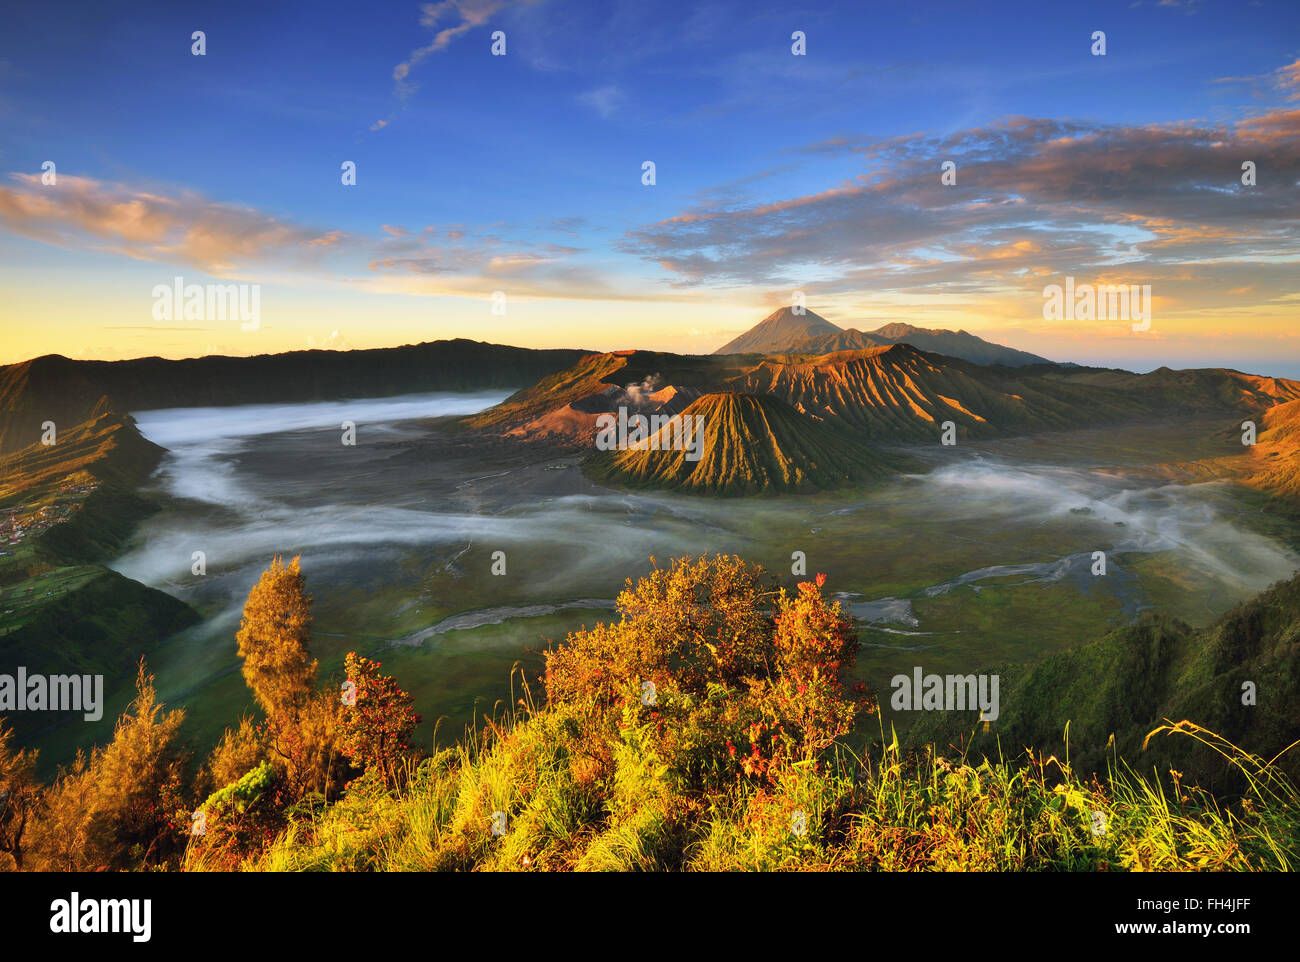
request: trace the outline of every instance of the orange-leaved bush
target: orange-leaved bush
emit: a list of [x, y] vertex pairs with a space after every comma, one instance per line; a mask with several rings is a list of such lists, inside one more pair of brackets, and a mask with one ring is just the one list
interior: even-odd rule
[[862, 705], [845, 689], [858, 642], [852, 620], [822, 597], [823, 578], [801, 584], [793, 597], [774, 586], [761, 568], [726, 554], [695, 559], [679, 559], [632, 584], [618, 598], [620, 621], [570, 633], [565, 646], [546, 653], [546, 689], [550, 702], [584, 714], [593, 736], [654, 751], [683, 790], [712, 790], [739, 775], [770, 781], [780, 767], [795, 760], [813, 758], [850, 730]]
[[409, 738], [422, 717], [413, 711], [413, 700], [410, 694], [400, 688], [393, 677], [379, 673], [380, 662], [349, 652], [346, 657], [346, 672], [351, 691], [338, 728], [340, 751], [357, 765], [375, 773], [389, 786], [396, 785], [399, 773], [399, 761], [409, 750]]
[[758, 686], [759, 702], [789, 752], [810, 760], [852, 729], [856, 715], [870, 704], [865, 698], [855, 700], [846, 693], [846, 673], [854, 664], [859, 642], [851, 619], [842, 614], [839, 601], [828, 606], [822, 592], [826, 575], [818, 573], [815, 582], [800, 582], [797, 596], [789, 597], [783, 589], [777, 603], [773, 640], [775, 663], [773, 672]]

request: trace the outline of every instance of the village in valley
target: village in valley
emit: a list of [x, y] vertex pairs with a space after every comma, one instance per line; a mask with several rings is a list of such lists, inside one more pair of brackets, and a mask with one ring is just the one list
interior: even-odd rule
[[39, 534], [68, 519], [81, 508], [84, 501], [99, 485], [95, 482], [84, 483], [66, 482], [58, 488], [53, 502], [38, 506], [34, 505], [10, 508], [6, 515], [0, 517], [0, 542], [3, 546], [0, 555], [8, 554], [31, 536]]

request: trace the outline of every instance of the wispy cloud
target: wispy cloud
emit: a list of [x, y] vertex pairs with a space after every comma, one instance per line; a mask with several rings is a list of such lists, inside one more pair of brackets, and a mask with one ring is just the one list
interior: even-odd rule
[[395, 224], [379, 224], [372, 233], [310, 228], [249, 207], [218, 202], [191, 191], [171, 193], [61, 174], [56, 185], [42, 186], [39, 175], [15, 174], [13, 187], [0, 187], [0, 229], [69, 249], [106, 251], [136, 259], [196, 267], [216, 276], [245, 276], [278, 283], [328, 282], [365, 289], [419, 293], [483, 294], [502, 287], [519, 296], [570, 296], [589, 299], [613, 292], [617, 282], [581, 261], [586, 249], [571, 242], [586, 222], [580, 217], [561, 217], [528, 226], [440, 224], [411, 228]]
[[579, 103], [593, 109], [602, 117], [607, 118], [613, 115], [622, 105], [626, 99], [625, 93], [616, 85], [607, 85], [582, 93], [576, 98]]
[[[860, 159], [861, 172], [815, 193], [740, 205], [704, 203], [625, 235], [621, 249], [664, 267], [681, 287], [728, 284], [839, 293], [914, 293], [928, 291], [975, 295], [1040, 290], [1046, 276], [1061, 273], [1163, 281], [1166, 294], [1182, 291], [1188, 303], [1223, 304], [1228, 290], [1248, 290], [1256, 303], [1281, 297], [1294, 287], [1294, 260], [1300, 256], [1300, 202], [1293, 187], [1300, 176], [1300, 110], [1281, 108], [1230, 125], [1194, 122], [1141, 126], [1019, 118], [938, 137], [917, 135], [884, 139], [843, 137], [806, 146], [805, 153]], [[947, 159], [957, 163], [957, 187], [940, 185], [940, 164]], [[1240, 181], [1243, 160], [1257, 164], [1258, 185], [1247, 188]]]
[[30, 238], [65, 247], [97, 247], [140, 259], [192, 265], [216, 275], [229, 273], [248, 263], [261, 262], [278, 255], [310, 256], [314, 250], [335, 246], [345, 235], [340, 231], [326, 232], [295, 224], [245, 206], [217, 202], [191, 190], [172, 195], [60, 173], [57, 185], [43, 186], [39, 175], [14, 173], [14, 187], [0, 186], [0, 227]]
[[417, 89], [409, 80], [410, 71], [431, 55], [444, 50], [458, 37], [477, 27], [485, 25], [495, 14], [512, 5], [539, 2], [539, 0], [440, 0], [440, 2], [424, 4], [421, 8], [421, 26], [434, 31], [434, 36], [428, 44], [417, 48], [393, 70], [395, 93], [403, 100]]

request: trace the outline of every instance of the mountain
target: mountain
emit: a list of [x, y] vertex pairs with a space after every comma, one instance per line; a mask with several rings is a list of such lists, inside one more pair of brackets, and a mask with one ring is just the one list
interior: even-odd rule
[[[172, 633], [197, 621], [199, 615], [178, 599], [128, 579], [98, 563], [120, 553], [140, 520], [156, 510], [156, 504], [136, 491], [163, 458], [164, 450], [141, 436], [132, 417], [107, 409], [110, 402], [102, 398], [91, 405], [94, 416], [80, 425], [69, 421], [60, 424], [54, 445], [35, 443], [0, 457], [0, 619], [0, 664], [46, 674], [76, 672], [120, 676]], [[18, 732], [29, 732], [57, 721], [43, 713], [19, 712], [8, 718]]]
[[603, 413], [617, 413], [620, 406], [638, 414], [672, 414], [683, 410], [682, 401], [693, 399], [715, 384], [732, 359], [678, 355], [646, 351], [623, 351], [585, 356], [579, 362], [513, 394], [497, 406], [464, 419], [469, 427], [526, 441], [547, 440], [577, 447], [592, 445], [597, 417]]
[[62, 428], [54, 445], [35, 444], [0, 457], [0, 516], [36, 517], [37, 524], [25, 523], [29, 533], [23, 548], [0, 557], [0, 584], [10, 580], [16, 568], [28, 574], [58, 566], [82, 564], [109, 558], [120, 551], [138, 522], [156, 508], [135, 491], [160, 463], [165, 450], [141, 436], [131, 416], [107, 411], [80, 425]]
[[1132, 422], [1146, 417], [1255, 416], [1278, 404], [1300, 398], [1300, 382], [1258, 377], [1224, 369], [1160, 370], [1143, 375], [1117, 370], [1054, 366], [1012, 368], [980, 365], [899, 344], [821, 355], [798, 354], [681, 356], [656, 352], [632, 351], [586, 356], [577, 364], [516, 393], [498, 406], [466, 420], [469, 427], [526, 440], [546, 438], [579, 447], [593, 444], [597, 416], [624, 407], [643, 414], [660, 413], [655, 391], [687, 396], [726, 392], [777, 397], [810, 419], [853, 432], [860, 440], [884, 442], [936, 441], [944, 421], [954, 422], [957, 440]]
[[807, 418], [776, 397], [735, 393], [714, 393], [701, 396], [684, 409], [683, 420], [689, 432], [694, 423], [700, 424], [693, 448], [700, 456], [692, 461], [680, 443], [673, 449], [678, 430], [672, 424], [636, 449], [598, 453], [589, 460], [588, 473], [596, 480], [636, 487], [651, 487], [729, 495], [820, 490], [877, 479], [894, 473], [901, 459], [880, 453], [834, 429]]
[[1123, 421], [1134, 416], [1130, 401], [1115, 388], [1091, 388], [925, 353], [906, 343], [818, 356], [790, 355], [765, 358], [731, 382], [736, 390], [776, 395], [811, 417], [842, 423], [868, 439], [896, 441], [937, 441], [943, 422], [953, 421], [959, 438], [988, 437], [1032, 430], [1067, 429], [1090, 423]]
[[905, 323], [890, 323], [870, 333], [850, 329], [811, 338], [794, 345], [791, 351], [822, 354], [848, 350], [861, 350], [873, 347], [904, 342], [923, 351], [941, 354], [978, 364], [1017, 367], [1054, 363], [1043, 357], [990, 342], [964, 331], [935, 330], [916, 327]]
[[793, 308], [785, 307], [773, 312], [756, 325], [714, 352], [715, 355], [734, 354], [763, 354], [780, 353], [796, 350], [794, 346], [815, 338], [831, 336], [841, 333], [841, 329], [810, 310], [801, 315], [795, 313]]
[[16, 451], [39, 442], [45, 432], [43, 425], [49, 421], [54, 422], [57, 442], [57, 433], [87, 421], [106, 393], [87, 376], [84, 365], [60, 355], [49, 355], [0, 368], [0, 453]]
[[921, 350], [945, 355], [978, 364], [1017, 367], [1054, 363], [1040, 356], [995, 344], [964, 331], [932, 330], [897, 322], [885, 325], [872, 332], [840, 328], [811, 311], [797, 316], [788, 306], [775, 312], [756, 325], [713, 353], [717, 355], [754, 353], [763, 354], [797, 353], [820, 354], [865, 350], [905, 342]]
[[587, 353], [579, 350], [535, 350], [458, 339], [381, 349], [345, 351], [312, 350], [250, 357], [211, 356], [193, 359], [169, 360], [155, 357], [120, 361], [80, 361], [53, 354], [0, 368], [0, 453], [15, 451], [39, 440], [44, 422], [52, 419], [60, 429], [85, 422], [106, 395], [111, 406], [123, 412], [175, 407], [276, 403], [386, 396], [433, 391], [475, 391], [518, 387], [575, 364]]

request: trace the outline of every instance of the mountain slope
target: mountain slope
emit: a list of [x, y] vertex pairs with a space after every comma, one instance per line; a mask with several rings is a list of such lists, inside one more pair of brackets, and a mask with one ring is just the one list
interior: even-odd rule
[[842, 330], [810, 310], [801, 315], [795, 314], [793, 308], [785, 307], [773, 312], [756, 325], [715, 351], [714, 355], [737, 354], [762, 354], [786, 352], [795, 349], [800, 344], [813, 338], [838, 335]]
[[1124, 397], [1114, 389], [1078, 387], [925, 353], [905, 343], [872, 349], [819, 356], [790, 355], [767, 358], [731, 382], [737, 390], [780, 396], [799, 411], [821, 419], [839, 421], [872, 439], [921, 441], [938, 439], [943, 421], [955, 422], [958, 438], [995, 436], [1016, 431], [1072, 428], [1108, 420], [1118, 421], [1135, 416]]
[[808, 417], [854, 432], [860, 439], [887, 442], [937, 442], [945, 420], [955, 422], [957, 440], [1132, 422], [1147, 417], [1169, 418], [1257, 416], [1275, 405], [1300, 398], [1300, 382], [1258, 377], [1221, 369], [1174, 371], [1164, 369], [1144, 375], [1121, 371], [1060, 366], [1020, 367], [986, 366], [917, 350], [907, 343], [831, 354], [723, 355], [692, 357], [637, 351], [585, 356], [579, 363], [513, 395], [501, 405], [466, 420], [470, 427], [524, 439], [549, 438], [579, 447], [593, 445], [597, 414], [616, 411], [620, 405], [648, 414], [661, 410], [648, 402], [661, 390], [681, 396], [726, 392], [778, 397]]
[[671, 450], [674, 429], [667, 427], [640, 449], [598, 453], [588, 460], [588, 471], [593, 478], [606, 482], [727, 495], [818, 490], [885, 477], [893, 472], [898, 459], [877, 453], [835, 430], [800, 415], [787, 404], [774, 397], [732, 393], [719, 393], [702, 395], [686, 408], [682, 418], [703, 418], [697, 437], [699, 460], [688, 460], [688, 450]]
[[0, 368], [0, 453], [15, 451], [40, 442], [46, 421], [54, 421], [56, 434], [87, 421], [106, 392], [88, 377], [83, 364], [60, 355], [49, 355]]
[[[58, 674], [73, 672], [104, 673], [110, 687], [170, 634], [199, 620], [192, 608], [162, 592], [128, 579], [94, 562], [119, 554], [139, 521], [157, 506], [135, 492], [160, 461], [164, 451], [143, 437], [130, 416], [103, 410], [107, 403], [96, 405], [100, 414], [80, 425], [60, 425], [55, 445], [34, 444], [0, 457], [0, 526], [5, 550], [0, 553], [0, 662], [8, 672], [21, 665], [33, 673]], [[19, 712], [8, 719], [20, 733], [62, 721], [44, 713]]]
[[1043, 357], [990, 342], [964, 331], [932, 330], [901, 323], [891, 323], [871, 332], [850, 329], [814, 337], [792, 346], [789, 350], [804, 353], [829, 353], [850, 350], [861, 350], [898, 343], [906, 343], [923, 351], [941, 354], [978, 364], [1017, 367], [1054, 363]]
[[1261, 432], [1249, 454], [1245, 482], [1254, 487], [1265, 489], [1292, 499], [1300, 499], [1300, 399], [1274, 406], [1265, 412]]

